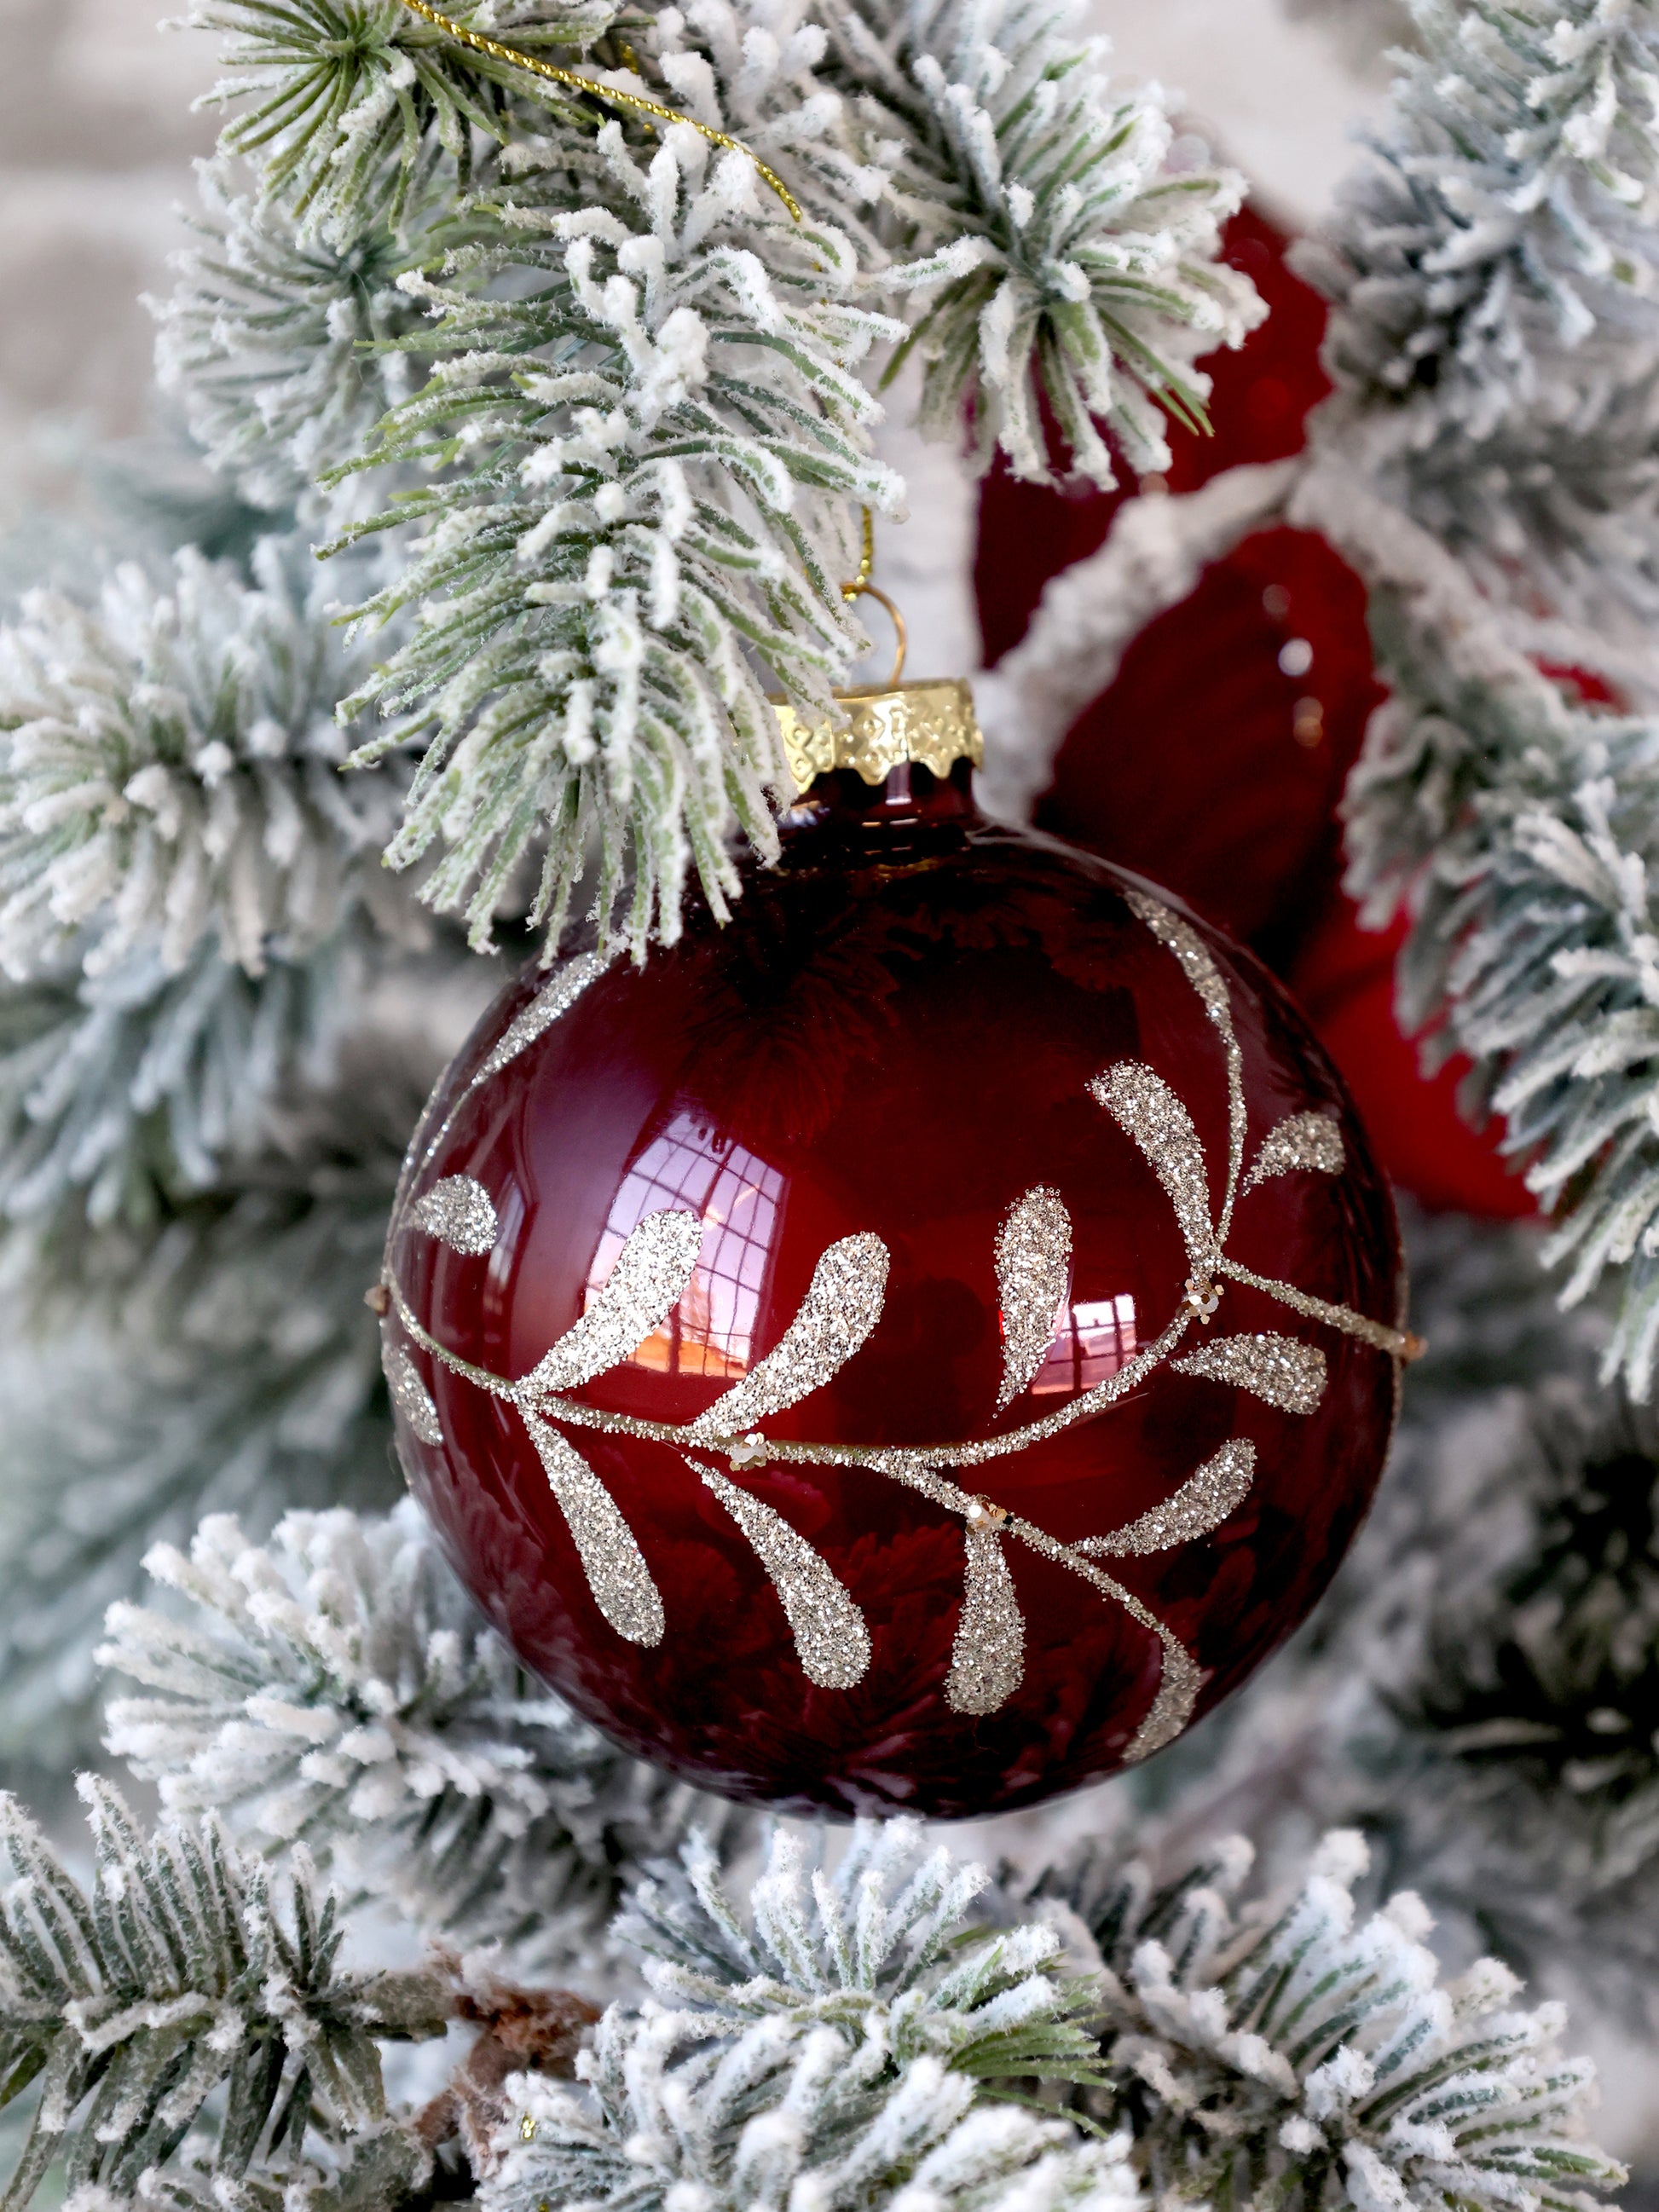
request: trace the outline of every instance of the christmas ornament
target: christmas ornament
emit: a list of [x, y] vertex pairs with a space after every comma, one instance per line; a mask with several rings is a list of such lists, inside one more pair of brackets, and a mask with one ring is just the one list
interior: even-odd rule
[[1382, 1464], [1402, 1358], [1401, 1264], [1389, 1197], [1339, 1078], [1265, 971], [1148, 884], [1042, 836], [990, 825], [969, 796], [979, 738], [966, 686], [948, 682], [850, 695], [845, 728], [782, 723], [798, 787], [779, 867], [754, 874], [730, 927], [701, 915], [640, 967], [590, 949], [511, 986], [442, 1080], [410, 1152], [378, 1296], [404, 1465], [464, 1579], [526, 1662], [625, 1747], [709, 1788], [786, 1808], [973, 1814], [1034, 1801], [1148, 1756], [1238, 1683], [1309, 1610], [1354, 1531]]
[[[1340, 800], [1372, 710], [1384, 695], [1374, 675], [1363, 584], [1319, 536], [1277, 526], [1255, 532], [1206, 569], [1190, 596], [1150, 623], [1125, 650], [1114, 683], [1075, 721], [1054, 763], [1052, 783], [1034, 810], [1038, 825], [1162, 882], [1283, 974], [1340, 874]], [[1137, 741], [1147, 729], [1159, 732], [1156, 745]]]

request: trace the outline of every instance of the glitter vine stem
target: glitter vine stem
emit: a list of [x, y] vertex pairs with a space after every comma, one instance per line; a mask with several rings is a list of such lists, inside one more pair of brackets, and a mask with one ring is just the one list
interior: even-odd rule
[[[1115, 1384], [1132, 1389], [1167, 1357], [1190, 1324], [1191, 1316], [1182, 1310], [1145, 1352], [1064, 1413], [985, 1444], [896, 1449], [765, 1439], [769, 1459], [800, 1464], [830, 1464], [866, 1468], [908, 1486], [969, 1523], [980, 1499], [937, 1472], [933, 1457], [955, 1465], [967, 1465], [1016, 1448], [1113, 1401], [1103, 1395]], [[1186, 1727], [1201, 1682], [1200, 1671], [1179, 1638], [1145, 1603], [1078, 1549], [1011, 1510], [1001, 1525], [1003, 1531], [1080, 1577], [1158, 1639], [1164, 1656], [1158, 1692], [1125, 1753], [1126, 1763], [1145, 1759]], [[402, 1327], [415, 1343], [454, 1373], [541, 1419], [669, 1445], [701, 1472], [707, 1456], [726, 1455], [734, 1439], [694, 1436], [691, 1425], [661, 1423], [605, 1411], [564, 1396], [536, 1393], [532, 1405], [523, 1384], [512, 1382], [447, 1349], [417, 1322], [389, 1271], [383, 1279]]]
[[1328, 1303], [1283, 1281], [1261, 1276], [1223, 1254], [1218, 1261], [1218, 1270], [1241, 1284], [1258, 1290], [1310, 1318], [1323, 1322], [1408, 1364], [1421, 1358], [1427, 1348], [1425, 1340], [1413, 1332], [1395, 1328], [1354, 1312], [1352, 1309]]
[[731, 135], [645, 95], [629, 93], [532, 56], [466, 27], [428, 4], [428, 0], [401, 0], [402, 6], [465, 48], [611, 105], [648, 115], [658, 120], [687, 125], [710, 143], [749, 159], [763, 180], [774, 191], [796, 223], [803, 222], [802, 208], [777, 173]]
[[[769, 1458], [798, 1463], [868, 1468], [908, 1484], [965, 1515], [972, 1496], [933, 1474], [938, 1467], [973, 1467], [1017, 1453], [1108, 1407], [1136, 1387], [1167, 1359], [1194, 1321], [1183, 1305], [1162, 1333], [1113, 1376], [1040, 1421], [977, 1442], [888, 1447], [765, 1438]], [[403, 1326], [415, 1342], [449, 1369], [495, 1395], [550, 1418], [593, 1430], [688, 1449], [726, 1452], [740, 1437], [713, 1437], [693, 1423], [678, 1425], [607, 1411], [562, 1395], [536, 1392], [467, 1361], [440, 1343], [416, 1319], [389, 1269], [382, 1278]]]

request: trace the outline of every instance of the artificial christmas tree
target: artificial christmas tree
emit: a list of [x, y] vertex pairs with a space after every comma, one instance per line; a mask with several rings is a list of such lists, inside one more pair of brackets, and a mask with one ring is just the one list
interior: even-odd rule
[[[1322, 281], [1335, 387], [1305, 452], [1127, 503], [1100, 554], [1062, 579], [988, 689], [987, 783], [1018, 781], [1127, 638], [1205, 562], [1268, 526], [1318, 530], [1365, 585], [1389, 690], [1344, 806], [1358, 884], [1379, 908], [1405, 896], [1405, 979], [1442, 1011], [1580, 1255], [1572, 1316], [1551, 1308], [1526, 1231], [1411, 1222], [1431, 1351], [1412, 1371], [1399, 1449], [1349, 1565], [1290, 1648], [1200, 1726], [1088, 1797], [998, 1830], [994, 1877], [905, 1823], [763, 1838], [743, 1813], [643, 1768], [525, 1671], [471, 1607], [413, 1508], [374, 1511], [392, 1402], [373, 1380], [381, 1330], [411, 1455], [423, 1427], [522, 1417], [438, 1356], [451, 1317], [427, 1291], [482, 1286], [527, 1231], [489, 1152], [592, 1016], [663, 1006], [677, 963], [740, 977], [799, 886], [785, 733], [839, 729], [832, 697], [863, 646], [846, 593], [862, 531], [900, 488], [872, 459], [872, 368], [918, 360], [927, 414], [1044, 469], [1043, 413], [1103, 482], [1113, 446], [1159, 472], [1159, 402], [1193, 413], [1195, 362], [1260, 312], [1216, 245], [1237, 185], [1206, 167], [1169, 169], [1158, 102], [1103, 84], [1060, 15], [982, 6], [814, 8], [503, 1], [449, 20], [400, 0], [219, 0], [205, 9], [254, 81], [165, 313], [167, 372], [228, 478], [202, 556], [155, 564], [103, 598], [88, 587], [9, 625], [0, 682], [9, 1256], [51, 1349], [19, 1354], [3, 1427], [9, 1741], [64, 1760], [74, 1742], [153, 1784], [153, 1835], [94, 1781], [89, 1887], [15, 1807], [6, 1817], [0, 2093], [24, 2121], [12, 2201], [63, 2183], [78, 2211], [431, 2204], [1090, 2211], [1172, 2195], [1442, 2211], [1567, 2205], [1618, 2165], [1591, 2144], [1588, 2068], [1558, 2057], [1553, 2006], [1517, 2001], [1513, 1969], [1571, 1990], [1638, 2051], [1652, 2021], [1652, 1763], [1642, 1744], [1645, 1434], [1597, 1368], [1645, 1388], [1653, 1254], [1644, 854], [1650, 840], [1647, 398], [1657, 33], [1647, 8], [1423, 9], [1375, 180], [1339, 216]], [[1138, 1006], [1181, 1009], [1146, 1047], [1085, 1066], [1072, 1030], [1024, 1046], [1055, 981], [1028, 945], [1001, 1005], [1034, 1072], [1072, 1051], [1067, 1103], [1151, 1207], [1132, 1210], [1155, 1290], [1212, 1349], [1255, 1285], [1186, 1264], [1205, 1222], [1235, 1260], [1263, 1223], [1328, 1228], [1347, 1186], [1372, 1188], [1340, 1097], [1268, 988], [1163, 901], [1138, 910], [1039, 845], [1055, 880], [1087, 881]], [[787, 1359], [712, 1376], [709, 1300], [643, 1313], [702, 1376], [586, 1370], [624, 1306], [690, 1261], [687, 1208], [549, 1270], [562, 1304], [529, 1364], [552, 1357], [576, 1453], [627, 1376], [672, 1421], [809, 1379], [860, 1328], [907, 1258], [896, 1218], [781, 1231], [793, 1279], [758, 1285]], [[852, 1648], [782, 1540], [810, 1486], [781, 1452], [871, 1382], [884, 1321], [812, 1395], [710, 1438], [676, 1504], [755, 1600], [739, 1626], [775, 1661], [778, 1711], [859, 1693], [808, 1681], [762, 1553], [796, 1575], [805, 1643], [830, 1672]], [[1088, 1261], [1101, 1149], [988, 1186], [969, 1224], [982, 1340], [949, 1387], [978, 1394], [975, 1438], [1012, 1432], [1040, 1376], [1060, 1206]], [[486, 1060], [515, 1039], [444, 1139], [479, 1147], [477, 1171], [420, 1152], [398, 1213], [390, 1279], [364, 1304], [421, 1095], [499, 983], [445, 915], [545, 963], [480, 1034]], [[982, 1567], [998, 1492], [879, 1489], [936, 1517], [951, 1556], [928, 1710], [988, 1732], [1012, 1623], [965, 1638], [957, 1711], [939, 1693], [954, 1670], [970, 1537]], [[1218, 1234], [1232, 1163], [1223, 998], [1245, 1056], [1297, 1071], [1286, 1171], [1243, 1188]], [[626, 1565], [612, 1521], [550, 1447], [507, 1568], [572, 1569], [566, 1507]], [[1228, 1378], [1150, 1371], [1112, 1416], [1317, 1425]], [[1218, 1172], [1164, 1182], [1110, 1111], [1187, 1100]], [[637, 1577], [569, 1583], [594, 1649], [659, 1644]], [[963, 1027], [951, 1127], [1018, 1087], [988, 1025]], [[1173, 1613], [1230, 1525], [1179, 1550], [1104, 1555]], [[1334, 1296], [1272, 1332], [1326, 1358], [1327, 1386], [1393, 1353], [1329, 1327]], [[991, 975], [994, 952], [953, 905], [920, 971]], [[703, 1039], [723, 1115], [775, 1066]], [[880, 868], [848, 945], [926, 871]], [[347, 779], [331, 717], [386, 710]], [[1392, 1252], [1340, 1227], [1310, 1265]], [[1641, 2094], [1606, 2116], [1638, 2154]]]

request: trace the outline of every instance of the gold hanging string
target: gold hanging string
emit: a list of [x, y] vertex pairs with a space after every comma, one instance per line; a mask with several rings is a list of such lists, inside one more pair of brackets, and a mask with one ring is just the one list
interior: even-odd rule
[[404, 7], [463, 46], [611, 105], [646, 114], [663, 122], [688, 124], [710, 143], [750, 159], [762, 179], [775, 192], [796, 223], [803, 220], [801, 207], [777, 173], [732, 137], [650, 98], [617, 88], [561, 67], [502, 43], [453, 20], [424, 0], [401, 0]]
[[874, 564], [874, 525], [872, 510], [866, 505], [861, 508], [862, 528], [862, 547], [860, 562], [855, 580], [841, 586], [844, 599], [852, 602], [869, 588]]
[[885, 687], [890, 690], [899, 686], [908, 650], [908, 631], [904, 618], [894, 601], [871, 580], [874, 564], [874, 526], [872, 508], [866, 506], [862, 508], [862, 550], [857, 577], [841, 586], [844, 601], [850, 603], [863, 596], [871, 596], [887, 611], [895, 629], [896, 658]]

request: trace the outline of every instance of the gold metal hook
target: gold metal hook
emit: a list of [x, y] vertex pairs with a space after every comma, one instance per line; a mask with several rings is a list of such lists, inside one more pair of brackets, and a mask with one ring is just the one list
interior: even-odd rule
[[544, 61], [475, 31], [446, 15], [423, 0], [402, 0], [402, 5], [464, 46], [614, 106], [645, 113], [662, 121], [687, 124], [709, 142], [750, 159], [762, 179], [776, 193], [797, 224], [803, 220], [801, 207], [776, 173], [734, 137], [653, 100], [616, 88]]
[[860, 567], [855, 579], [842, 586], [842, 599], [850, 604], [864, 595], [874, 598], [889, 614], [896, 632], [896, 656], [887, 688], [896, 688], [900, 683], [908, 649], [908, 631], [904, 619], [894, 601], [871, 581], [874, 563], [874, 521], [872, 509], [866, 506], [862, 508], [862, 548]]
[[884, 607], [892, 622], [896, 635], [896, 656], [886, 685], [889, 690], [896, 689], [900, 684], [908, 649], [908, 630], [904, 619], [895, 602], [882, 590], [866, 580], [843, 587], [843, 597], [849, 601], [862, 596], [870, 596]]

